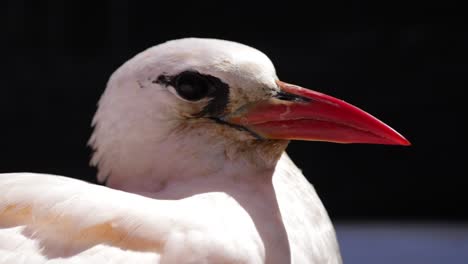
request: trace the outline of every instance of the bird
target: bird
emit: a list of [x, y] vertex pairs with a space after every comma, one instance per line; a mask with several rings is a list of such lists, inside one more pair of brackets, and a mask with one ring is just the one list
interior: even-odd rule
[[184, 38], [165, 42], [147, 49], [127, 61], [112, 74], [100, 99], [92, 123], [93, 131], [88, 143], [93, 150], [90, 165], [97, 167], [97, 178], [103, 185], [89, 183], [63, 176], [37, 173], [0, 173], [0, 263], [343, 263], [333, 225], [315, 189], [284, 151], [291, 140], [398, 145], [409, 146], [410, 142], [392, 128], [366, 112], [344, 101], [325, 94], [281, 81], [271, 60], [262, 52], [249, 46], [228, 40], [197, 38]]

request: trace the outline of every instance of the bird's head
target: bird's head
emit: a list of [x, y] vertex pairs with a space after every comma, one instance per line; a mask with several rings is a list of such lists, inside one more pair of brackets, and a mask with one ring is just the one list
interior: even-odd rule
[[93, 122], [95, 129], [90, 141], [95, 150], [92, 163], [98, 166], [101, 181], [109, 175], [157, 174], [182, 173], [190, 167], [197, 166], [201, 173], [208, 173], [209, 168], [218, 168], [228, 161], [238, 160], [244, 164], [253, 164], [258, 167], [273, 167], [290, 140], [309, 140], [345, 143], [366, 143], [408, 145], [408, 141], [394, 130], [369, 114], [345, 102], [324, 94], [279, 81], [272, 63], [265, 54], [248, 46], [228, 41], [209, 39], [180, 39], [158, 45], [139, 54], [124, 64], [113, 74], [101, 99]]

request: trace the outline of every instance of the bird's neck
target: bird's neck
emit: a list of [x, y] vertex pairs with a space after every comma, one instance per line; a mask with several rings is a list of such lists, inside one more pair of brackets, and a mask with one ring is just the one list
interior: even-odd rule
[[[193, 136], [186, 136], [182, 138], [169, 136], [161, 140], [152, 140], [141, 138], [130, 141], [121, 141], [107, 147], [112, 148], [107, 151], [98, 149], [102, 159], [97, 164], [100, 173], [107, 174], [106, 185], [113, 188], [136, 193], [155, 194], [162, 193], [167, 189], [177, 185], [177, 191], [172, 190], [171, 195], [176, 195], [180, 191], [179, 197], [163, 197], [167, 198], [178, 198], [199, 192], [220, 191], [229, 184], [244, 183], [248, 185], [253, 182], [270, 182], [277, 162], [287, 145], [288, 141], [263, 141], [255, 140], [239, 142], [232, 142], [224, 140], [217, 140], [210, 137], [198, 137], [195, 141]], [[183, 191], [185, 187], [190, 190]]]

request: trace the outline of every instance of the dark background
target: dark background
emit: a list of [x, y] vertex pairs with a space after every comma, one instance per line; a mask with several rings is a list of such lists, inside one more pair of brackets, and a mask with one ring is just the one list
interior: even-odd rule
[[346, 145], [312, 142], [295, 142], [290, 145], [289, 153], [317, 189], [333, 219], [468, 220], [468, 209], [466, 151], [467, 136], [464, 91], [468, 83], [468, 37], [464, 9], [447, 1], [439, 2], [376, 3], [352, 2], [339, 3], [327, 1], [297, 3], [286, 1], [264, 3], [219, 2], [209, 4], [160, 1], [145, 2], [129, 1], [58, 1], [54, 2], [9, 0], [3, 1], [0, 9], [1, 39], [0, 132], [0, 172], [27, 171], [59, 174], [94, 181], [95, 170], [88, 166], [90, 151], [85, 145], [91, 133], [90, 123], [98, 100], [111, 73], [127, 59], [146, 48], [171, 39], [194, 36], [220, 38], [240, 42], [260, 49], [271, 58], [281, 79], [342, 98], [370, 112], [403, 134], [414, 144], [410, 147], [363, 145]]

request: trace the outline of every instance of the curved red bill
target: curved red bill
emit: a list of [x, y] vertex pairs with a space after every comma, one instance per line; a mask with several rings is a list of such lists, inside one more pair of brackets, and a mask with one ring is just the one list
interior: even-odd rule
[[366, 112], [352, 105], [341, 100], [321, 93], [282, 82], [277, 80], [278, 85], [287, 99], [278, 99], [274, 98], [250, 104], [245, 106], [226, 118], [227, 122], [245, 127], [262, 137], [272, 139], [306, 140], [313, 141], [326, 141], [340, 143], [365, 143], [399, 145], [410, 145], [409, 141], [389, 126]]

